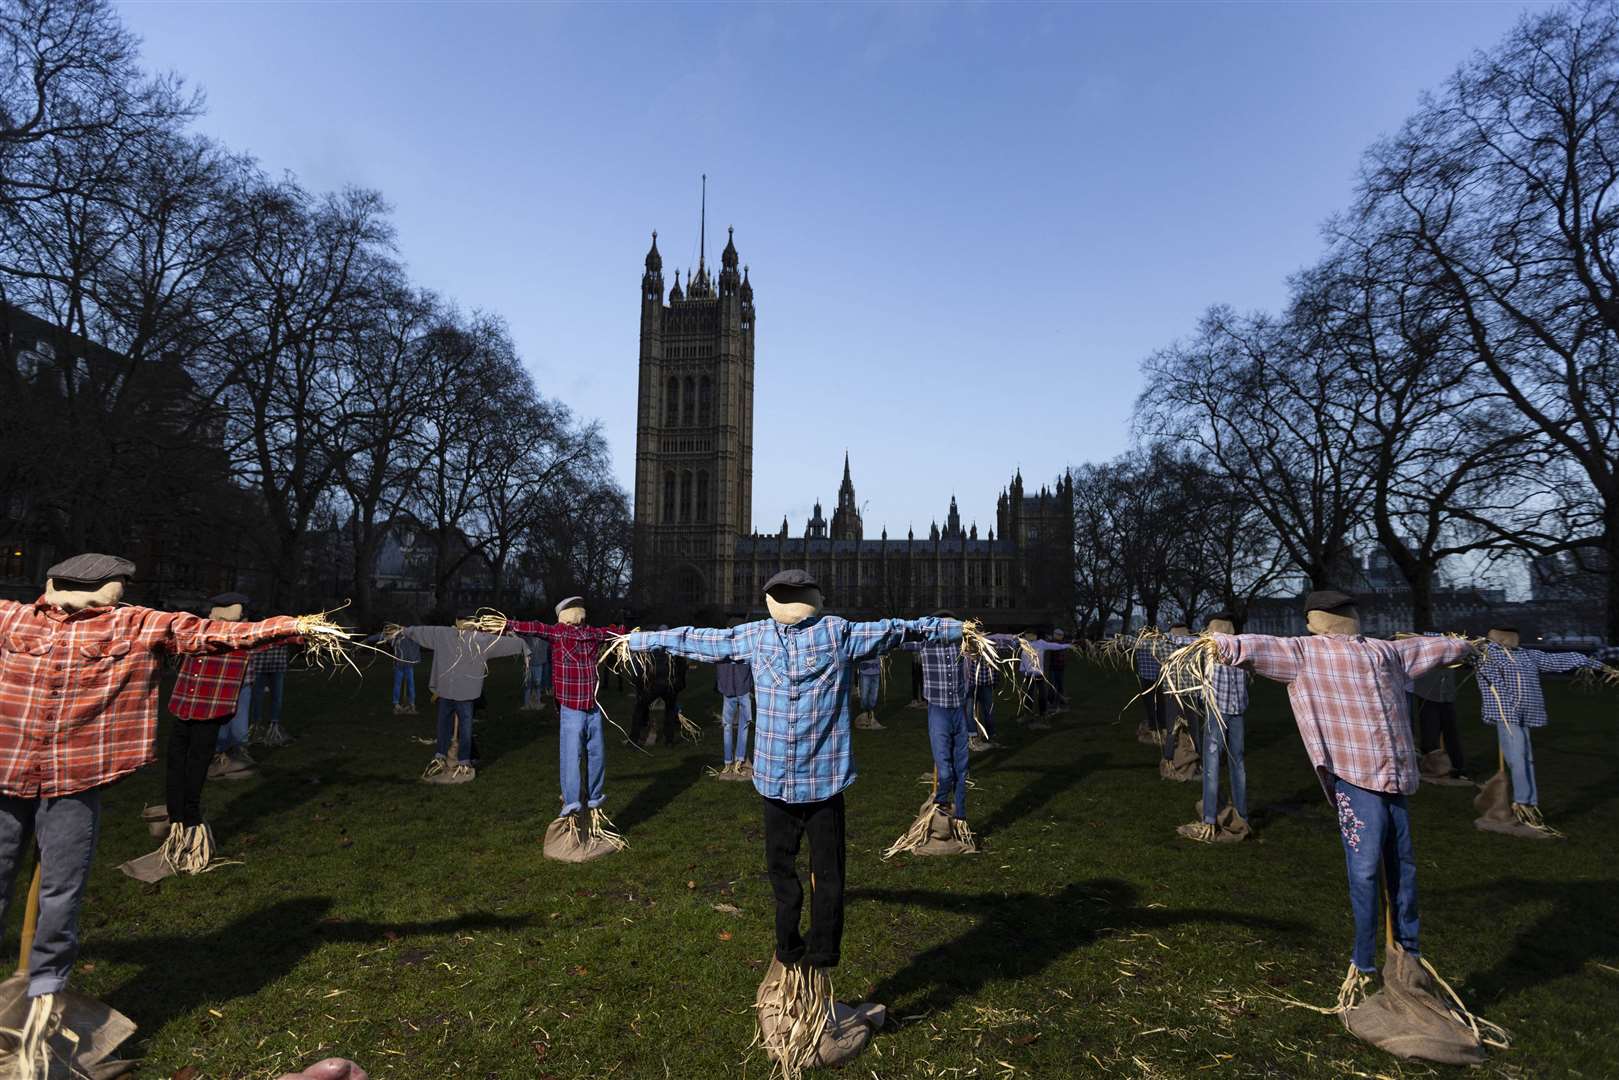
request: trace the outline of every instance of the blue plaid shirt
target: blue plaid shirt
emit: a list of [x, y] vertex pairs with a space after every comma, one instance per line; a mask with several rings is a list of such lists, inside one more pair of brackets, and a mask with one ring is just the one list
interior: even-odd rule
[[928, 704], [945, 708], [956, 708], [961, 706], [967, 695], [966, 673], [958, 636], [955, 642], [935, 640], [925, 643], [909, 643], [901, 647], [908, 651], [919, 653], [923, 671], [923, 697]]
[[1482, 717], [1485, 723], [1493, 725], [1501, 720], [1527, 727], [1544, 727], [1548, 721], [1540, 679], [1542, 673], [1566, 672], [1585, 667], [1601, 669], [1602, 663], [1580, 653], [1549, 653], [1529, 648], [1509, 649], [1490, 641], [1485, 657], [1477, 663], [1477, 676], [1482, 702]]
[[[1245, 714], [1249, 703], [1250, 674], [1245, 669], [1225, 664], [1218, 664], [1213, 668], [1212, 677], [1215, 705], [1222, 719]], [[1176, 635], [1169, 639], [1177, 647], [1192, 643], [1195, 638]]]
[[661, 647], [674, 654], [705, 662], [736, 660], [751, 664], [757, 696], [753, 784], [763, 796], [795, 804], [823, 801], [844, 790], [856, 777], [851, 748], [849, 700], [851, 661], [864, 660], [898, 647], [911, 637], [940, 642], [960, 642], [962, 624], [958, 621], [933, 618], [852, 623], [838, 616], [818, 616], [788, 627], [767, 619], [727, 629], [690, 628], [629, 634], [629, 648], [636, 652]]
[[1156, 682], [1161, 675], [1161, 659], [1156, 650], [1161, 646], [1162, 639], [1155, 639], [1148, 641], [1138, 639], [1133, 651], [1135, 668], [1139, 678], [1149, 683]]

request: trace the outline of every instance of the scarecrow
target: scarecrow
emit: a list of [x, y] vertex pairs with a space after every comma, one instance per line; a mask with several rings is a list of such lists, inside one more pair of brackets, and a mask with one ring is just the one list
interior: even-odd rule
[[[1465, 763], [1456, 714], [1457, 685], [1455, 673], [1450, 667], [1438, 667], [1413, 681], [1414, 708], [1417, 714], [1420, 754], [1419, 765], [1422, 781], [1445, 786], [1472, 786], [1464, 771]], [[1426, 636], [1439, 636], [1433, 631]]]
[[[1310, 592], [1305, 605], [1309, 636], [1297, 638], [1211, 633], [1173, 653], [1164, 663], [1163, 688], [1175, 696], [1199, 694], [1212, 721], [1223, 719], [1213, 688], [1213, 668], [1220, 664], [1242, 667], [1286, 685], [1298, 729], [1324, 790], [1338, 816], [1355, 929], [1353, 955], [1335, 1007], [1318, 1010], [1340, 1016], [1349, 1032], [1396, 1055], [1457, 1064], [1483, 1061], [1485, 1040], [1504, 1046], [1504, 1032], [1473, 1016], [1419, 953], [1415, 861], [1406, 797], [1420, 785], [1404, 683], [1440, 665], [1459, 663], [1475, 649], [1463, 639], [1418, 637], [1389, 641], [1362, 637], [1355, 599], [1337, 591]], [[1377, 974], [1375, 954], [1381, 892], [1390, 912], [1382, 990], [1368, 996]]]
[[750, 780], [754, 772], [747, 752], [752, 713], [753, 680], [751, 667], [745, 662], [726, 660], [714, 664], [716, 686], [722, 697], [721, 725], [724, 762], [716, 776], [723, 780]]
[[[906, 851], [922, 855], [972, 854], [978, 851], [977, 841], [966, 821], [966, 799], [969, 761], [968, 736], [969, 711], [972, 706], [967, 685], [966, 660], [958, 639], [935, 638], [925, 642], [905, 642], [899, 648], [916, 654], [923, 670], [924, 696], [928, 703], [928, 735], [934, 763], [931, 789], [911, 827], [883, 853], [885, 858]], [[932, 616], [941, 623], [955, 623], [953, 612], [941, 611]]]
[[[458, 618], [454, 626], [417, 626], [395, 629], [388, 636], [407, 639], [434, 653], [428, 685], [437, 702], [437, 735], [435, 755], [421, 775], [424, 782], [439, 785], [456, 785], [476, 779], [473, 747], [474, 703], [482, 696], [488, 660], [506, 656], [527, 655], [527, 648], [521, 640], [481, 631], [478, 617]], [[448, 757], [453, 737], [456, 743], [456, 755], [453, 761]]]
[[1158, 686], [1161, 670], [1161, 653], [1168, 654], [1155, 629], [1147, 628], [1132, 639], [1127, 637], [1118, 639], [1129, 643], [1131, 658], [1141, 689], [1139, 696], [1147, 716], [1137, 728], [1137, 742], [1161, 747], [1164, 741], [1165, 711], [1167, 703]]
[[[881, 1006], [850, 1007], [834, 1000], [830, 973], [840, 959], [844, 903], [845, 831], [844, 791], [855, 779], [849, 710], [850, 663], [894, 649], [908, 639], [955, 643], [963, 637], [962, 623], [934, 618], [856, 623], [822, 614], [823, 598], [814, 578], [804, 569], [776, 573], [763, 587], [770, 618], [726, 629], [682, 628], [657, 632], [632, 632], [614, 646], [621, 660], [658, 648], [702, 662], [733, 660], [750, 664], [758, 697], [754, 784], [762, 799], [766, 862], [776, 906], [775, 957], [756, 995], [755, 1006], [763, 1048], [789, 1080], [810, 1066], [841, 1064], [862, 1052], [886, 1014]], [[799, 932], [804, 895], [795, 860], [806, 834], [810, 843], [811, 911], [807, 935]]]
[[[1203, 716], [1201, 769], [1204, 795], [1195, 809], [1196, 820], [1177, 829], [1178, 835], [1201, 842], [1240, 841], [1248, 836], [1244, 749], [1245, 721], [1249, 692], [1249, 673], [1241, 668], [1219, 663], [1212, 670], [1213, 691], [1219, 719]], [[1234, 616], [1222, 611], [1210, 617], [1205, 628], [1206, 634], [1235, 634]], [[1223, 804], [1220, 799], [1220, 767], [1222, 750], [1226, 758], [1230, 782], [1229, 800]], [[1192, 638], [1175, 638], [1177, 645], [1189, 644]]]
[[855, 728], [865, 730], [884, 730], [885, 726], [877, 719], [876, 710], [880, 702], [883, 679], [884, 658], [880, 657], [870, 657], [855, 663], [859, 693], [860, 711], [852, 721]]
[[1475, 822], [1476, 828], [1539, 839], [1561, 838], [1562, 834], [1546, 824], [1539, 809], [1531, 736], [1532, 729], [1545, 726], [1548, 720], [1541, 683], [1542, 674], [1591, 669], [1615, 677], [1619, 673], [1594, 659], [1579, 653], [1550, 653], [1521, 646], [1518, 629], [1499, 625], [1488, 632], [1488, 643], [1476, 666], [1483, 722], [1496, 728], [1502, 767], [1485, 785], [1474, 802], [1481, 815]]
[[[1163, 741], [1159, 769], [1161, 778], [1179, 782], [1195, 782], [1201, 777], [1201, 760], [1197, 737], [1198, 712], [1196, 703], [1188, 696], [1170, 695], [1161, 699], [1161, 708], [1173, 716], [1173, 722]], [[1164, 656], [1178, 643], [1191, 641], [1190, 628], [1184, 623], [1177, 623], [1170, 627], [1167, 637], [1158, 637], [1149, 643], [1149, 647], [1158, 649]]]
[[1041, 640], [1031, 630], [1018, 638], [996, 635], [990, 639], [997, 644], [1011, 642], [1019, 651], [1018, 670], [1027, 688], [1018, 698], [1018, 715], [1021, 715], [1027, 700], [1027, 689], [1032, 689], [1036, 693], [1037, 717], [1026, 725], [1033, 730], [1046, 730], [1051, 726], [1045, 718], [1049, 707], [1056, 705], [1056, 711], [1062, 711], [1065, 705], [1055, 692], [1047, 673], [1048, 659], [1046, 654], [1068, 651], [1070, 647], [1066, 642]]
[[78, 919], [97, 838], [102, 788], [153, 760], [160, 667], [162, 656], [221, 653], [297, 636], [332, 635], [334, 645], [344, 632], [321, 616], [277, 617], [257, 622], [224, 622], [118, 603], [136, 568], [128, 559], [84, 553], [49, 568], [43, 594], [33, 603], [0, 602], [0, 795], [0, 919], [31, 834], [40, 849], [40, 900], [29, 960], [27, 1016], [12, 1054], [13, 1068], [26, 1077], [45, 1072], [52, 1057], [73, 1058], [95, 1033], [76, 1034], [60, 1000], [78, 951]]
[[290, 664], [290, 648], [282, 643], [259, 647], [250, 654], [246, 684], [249, 689], [254, 732], [257, 739], [272, 747], [286, 746], [293, 741], [293, 736], [284, 729], [281, 722], [286, 673]]
[[[252, 653], [243, 650], [207, 655], [187, 655], [183, 660], [168, 704], [175, 721], [170, 727], [166, 759], [166, 806], [160, 817], [149, 808], [142, 814], [153, 834], [162, 836], [165, 842], [155, 851], [119, 866], [125, 874], [148, 883], [179, 873], [197, 874], [212, 868], [215, 845], [211, 829], [202, 817], [201, 796], [220, 726], [234, 718], [244, 682], [249, 676]], [[219, 622], [239, 623], [250, 600], [241, 593], [224, 593], [209, 599], [209, 619]]]
[[[602, 710], [597, 699], [599, 681], [597, 668], [600, 652], [609, 639], [622, 635], [623, 627], [592, 627], [584, 625], [588, 613], [583, 597], [571, 596], [556, 605], [557, 624], [519, 620], [505, 623], [505, 632], [537, 636], [550, 643], [554, 696], [559, 708], [559, 734], [562, 807], [559, 816], [549, 824], [544, 841], [544, 856], [561, 861], [582, 862], [622, 849], [627, 845], [614, 829], [602, 806], [605, 801], [605, 751]], [[585, 755], [587, 770], [582, 791], [581, 754]], [[588, 822], [581, 818], [588, 809]]]

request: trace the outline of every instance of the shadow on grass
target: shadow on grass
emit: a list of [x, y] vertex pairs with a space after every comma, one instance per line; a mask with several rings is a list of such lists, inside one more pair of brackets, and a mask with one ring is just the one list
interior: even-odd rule
[[[247, 790], [236, 794], [217, 817], [210, 816], [215, 832], [223, 836], [253, 831], [255, 824], [266, 818], [287, 813], [317, 799], [340, 798], [347, 802], [368, 786], [414, 786], [419, 778], [388, 773], [354, 773], [345, 768], [353, 759], [326, 757], [281, 770], [272, 765], [270, 774], [255, 781], [241, 782], [252, 785]], [[208, 791], [229, 791], [237, 782], [213, 779], [204, 789], [205, 808]]]
[[650, 777], [652, 781], [637, 792], [618, 814], [614, 814], [614, 821], [619, 830], [626, 830], [654, 818], [684, 792], [700, 781], [704, 774], [704, 759], [702, 755], [688, 752], [680, 755], [667, 767], [650, 772], [622, 775], [623, 780]]
[[1309, 929], [1304, 923], [1223, 910], [1143, 908], [1136, 886], [1116, 878], [1071, 883], [1053, 895], [994, 891], [977, 895], [910, 889], [859, 889], [850, 892], [850, 898], [900, 906], [977, 914], [979, 922], [963, 935], [919, 953], [906, 968], [888, 977], [871, 992], [870, 999], [888, 1005], [891, 1016], [945, 1010], [961, 999], [971, 997], [991, 981], [1031, 979], [1074, 950], [1096, 943], [1100, 937], [1133, 930], [1154, 930], [1190, 923], [1238, 926], [1275, 932], [1295, 932]]
[[136, 1018], [147, 1032], [158, 1031], [172, 1020], [202, 1006], [250, 996], [290, 974], [307, 955], [326, 943], [363, 944], [476, 930], [509, 929], [529, 925], [532, 918], [473, 913], [428, 922], [393, 924], [327, 919], [334, 900], [321, 895], [284, 900], [248, 914], [213, 932], [97, 941], [92, 954], [142, 967], [130, 980], [105, 996], [108, 1003]]
[[1422, 890], [1432, 896], [1454, 896], [1466, 902], [1483, 893], [1508, 900], [1511, 905], [1551, 905], [1527, 930], [1521, 932], [1493, 967], [1467, 978], [1470, 991], [1469, 1005], [1478, 1011], [1503, 999], [1546, 983], [1581, 973], [1591, 961], [1599, 959], [1611, 963], [1619, 959], [1619, 926], [1615, 926], [1613, 898], [1619, 894], [1619, 881], [1539, 881], [1507, 876], [1476, 887]]
[[1078, 761], [1059, 767], [1012, 766], [997, 770], [998, 774], [1027, 774], [1035, 777], [988, 818], [977, 824], [976, 830], [986, 837], [1005, 829], [1044, 807], [1105, 765], [1110, 755], [1094, 753], [1083, 755]]

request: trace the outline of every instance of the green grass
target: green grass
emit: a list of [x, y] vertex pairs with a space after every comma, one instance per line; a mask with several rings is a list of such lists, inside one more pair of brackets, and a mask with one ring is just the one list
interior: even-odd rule
[[[719, 757], [713, 690], [699, 671], [685, 707], [708, 728], [702, 746], [636, 754], [609, 728], [608, 809], [633, 845], [628, 852], [580, 867], [544, 861], [538, 840], [558, 807], [556, 721], [516, 711], [516, 672], [507, 664], [490, 682], [491, 713], [479, 729], [486, 764], [475, 784], [440, 789], [419, 784], [431, 719], [390, 714], [385, 673], [289, 676], [286, 719], [301, 741], [264, 754], [260, 780], [210, 784], [204, 797], [223, 850], [245, 864], [145, 887], [119, 874], [117, 863], [153, 848], [137, 816], [143, 803], [160, 801], [161, 772], [153, 768], [110, 791], [85, 916], [78, 986], [133, 1016], [150, 1075], [269, 1076], [334, 1052], [359, 1059], [376, 1077], [766, 1077], [753, 1037], [751, 999], [771, 950], [771, 908], [755, 793], [702, 775]], [[855, 733], [860, 779], [849, 792], [849, 905], [839, 996], [886, 1002], [894, 1019], [849, 1077], [1423, 1076], [1448, 1071], [1392, 1059], [1351, 1039], [1334, 1020], [1267, 1000], [1265, 990], [1327, 1004], [1347, 962], [1351, 934], [1338, 834], [1276, 687], [1260, 688], [1249, 723], [1250, 798], [1258, 839], [1238, 846], [1196, 846], [1173, 835], [1200, 792], [1158, 779], [1152, 749], [1136, 744], [1126, 678], [1075, 667], [1075, 706], [1050, 733], [1003, 726], [1005, 749], [974, 756], [970, 816], [988, 851], [971, 859], [879, 859], [918, 808], [929, 763], [922, 713], [903, 709], [897, 684], [882, 715], [888, 731]], [[1544, 812], [1570, 839], [1542, 844], [1474, 830], [1470, 788], [1425, 788], [1413, 798], [1425, 952], [1477, 1011], [1512, 1030], [1516, 1047], [1491, 1059], [1489, 1076], [1619, 1076], [1619, 870], [1619, 766], [1614, 697], [1549, 688], [1554, 725], [1536, 738]], [[1493, 734], [1477, 723], [1476, 701], [1462, 705], [1466, 748], [1494, 768]], [[623, 696], [606, 695], [613, 717], [628, 722]]]

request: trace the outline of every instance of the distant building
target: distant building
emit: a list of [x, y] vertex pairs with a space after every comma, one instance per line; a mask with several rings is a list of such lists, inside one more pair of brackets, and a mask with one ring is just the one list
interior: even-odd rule
[[1073, 557], [1073, 487], [1067, 476], [1033, 494], [1026, 493], [1020, 473], [1000, 495], [996, 529], [980, 540], [975, 524], [964, 530], [953, 497], [942, 528], [935, 523], [926, 538], [866, 539], [846, 454], [838, 501], [828, 522], [818, 502], [800, 537], [793, 537], [787, 520], [775, 535], [752, 531], [753, 405], [757, 312], [747, 267], [740, 267], [733, 237], [727, 240], [717, 278], [711, 280], [703, 253], [683, 288], [678, 272], [665, 300], [662, 260], [654, 234], [642, 278], [634, 525], [633, 605], [666, 617], [715, 621], [762, 611], [761, 585], [781, 568], [805, 567], [821, 582], [829, 608], [845, 615], [912, 614], [944, 608], [978, 614], [999, 625], [1066, 624], [1072, 620]]

